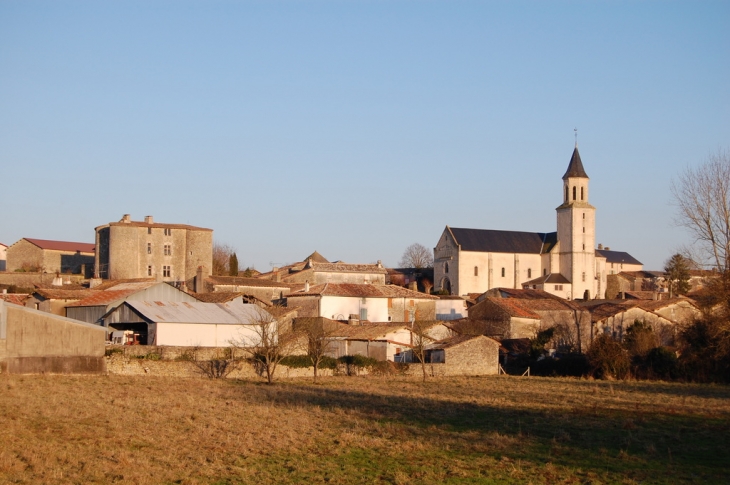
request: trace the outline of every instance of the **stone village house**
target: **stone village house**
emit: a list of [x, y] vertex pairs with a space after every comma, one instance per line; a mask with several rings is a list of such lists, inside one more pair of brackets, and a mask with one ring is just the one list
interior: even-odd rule
[[82, 274], [86, 276], [90, 276], [94, 264], [95, 248], [94, 244], [86, 243], [24, 238], [7, 248], [7, 272], [23, 271], [43, 273]]

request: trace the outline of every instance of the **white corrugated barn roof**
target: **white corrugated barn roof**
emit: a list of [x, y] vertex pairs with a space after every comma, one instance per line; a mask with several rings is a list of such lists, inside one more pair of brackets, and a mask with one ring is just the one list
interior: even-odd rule
[[125, 303], [149, 320], [156, 323], [197, 323], [220, 324], [252, 324], [261, 321], [260, 315], [264, 315], [273, 320], [266, 311], [256, 305], [243, 303], [240, 299], [225, 303], [142, 301], [129, 301]]

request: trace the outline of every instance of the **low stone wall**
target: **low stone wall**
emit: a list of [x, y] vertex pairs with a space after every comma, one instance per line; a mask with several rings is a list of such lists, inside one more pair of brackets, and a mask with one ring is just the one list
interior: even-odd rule
[[[14, 272], [0, 272], [0, 285], [14, 285], [23, 288], [32, 288], [37, 284], [51, 284], [55, 277], [55, 273], [36, 273]], [[62, 274], [61, 276], [64, 282], [68, 280], [75, 284], [78, 284], [85, 280], [83, 275]]]
[[[240, 349], [222, 348], [204, 348], [153, 346], [107, 346], [106, 367], [108, 373], [118, 375], [144, 375], [178, 377], [207, 377], [204, 371], [195, 365], [195, 361], [204, 361], [223, 357], [228, 352], [233, 352], [233, 357], [249, 358], [248, 354]], [[313, 377], [313, 368], [291, 368], [280, 364], [276, 369], [275, 378]], [[243, 362], [226, 377], [236, 379], [258, 379], [266, 377], [257, 374], [253, 366], [247, 362]], [[330, 369], [319, 369], [318, 376], [331, 376], [334, 372]]]

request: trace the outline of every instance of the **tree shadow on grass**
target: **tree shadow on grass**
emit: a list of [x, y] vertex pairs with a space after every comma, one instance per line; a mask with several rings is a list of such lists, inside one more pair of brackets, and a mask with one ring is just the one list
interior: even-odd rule
[[730, 429], [730, 419], [705, 417], [686, 413], [638, 413], [631, 409], [602, 409], [596, 400], [577, 406], [566, 405], [564, 409], [533, 410], [523, 406], [501, 406], [497, 404], [481, 404], [413, 395], [386, 395], [339, 388], [335, 389], [312, 385], [287, 385], [281, 388], [260, 386], [255, 399], [281, 406], [321, 408], [324, 412], [338, 412], [344, 421], [353, 418], [372, 424], [370, 432], [380, 425], [387, 424], [406, 428], [408, 439], [439, 445], [461, 455], [488, 454], [498, 459], [503, 456], [535, 463], [547, 463], [614, 476], [631, 476], [635, 479], [658, 483], [718, 480], [730, 473], [730, 442], [726, 438]]

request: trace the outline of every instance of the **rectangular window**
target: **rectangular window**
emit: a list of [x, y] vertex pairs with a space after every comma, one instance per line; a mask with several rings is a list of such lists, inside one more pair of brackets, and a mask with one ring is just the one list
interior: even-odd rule
[[170, 236], [171, 234], [171, 228], [165, 228], [164, 231], [164, 235], [166, 236]]
[[163, 277], [170, 277], [171, 275], [171, 266], [163, 266]]
[[147, 267], [147, 276], [152, 276], [152, 266], [150, 265], [148, 266]]
[[171, 245], [169, 244], [165, 244], [164, 247], [164, 255], [169, 256], [171, 255]]
[[478, 268], [476, 265], [474, 268], [474, 276], [478, 276]]
[[532, 272], [531, 273], [531, 268], [528, 268], [527, 273], [527, 277], [530, 278], [531, 278]]
[[147, 254], [152, 254], [152, 245], [151, 243], [147, 243]]
[[555, 285], [555, 291], [562, 291], [563, 289], [563, 285]]
[[504, 277], [505, 277], [506, 272], [504, 267], [502, 268], [501, 269], [501, 276]]
[[365, 308], [361, 308], [360, 311], [360, 320], [367, 320], [367, 309]]
[[148, 227], [148, 234], [152, 234], [152, 228], [150, 227]]
[[586, 274], [584, 271], [582, 274], [582, 281], [585, 282], [586, 280]]

